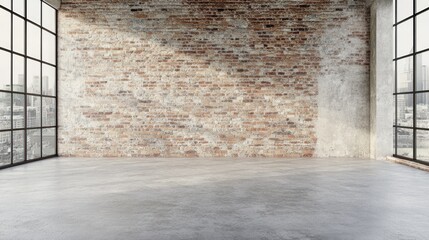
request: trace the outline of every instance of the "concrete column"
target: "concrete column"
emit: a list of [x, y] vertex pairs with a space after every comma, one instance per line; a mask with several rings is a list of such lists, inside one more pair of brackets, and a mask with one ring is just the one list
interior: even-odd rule
[[374, 159], [381, 159], [393, 154], [393, 117], [394, 109], [393, 96], [394, 86], [393, 63], [393, 0], [374, 0], [367, 1], [371, 8], [371, 58], [370, 62], [371, 66], [370, 81], [370, 156]]

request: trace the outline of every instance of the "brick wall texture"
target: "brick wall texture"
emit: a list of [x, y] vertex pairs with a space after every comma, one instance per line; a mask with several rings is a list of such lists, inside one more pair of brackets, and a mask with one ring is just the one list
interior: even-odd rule
[[[106, 157], [314, 157], [318, 138], [315, 128], [318, 117], [318, 79], [326, 73], [327, 66], [359, 67], [369, 73], [369, 13], [363, 1], [351, 0], [92, 0], [64, 0], [59, 16], [59, 154], [63, 156]], [[351, 51], [324, 51], [321, 47], [328, 40], [326, 32], [333, 29], [340, 31], [342, 37], [327, 43], [333, 46], [340, 45]], [[348, 108], [354, 108], [353, 102], [346, 101]]]

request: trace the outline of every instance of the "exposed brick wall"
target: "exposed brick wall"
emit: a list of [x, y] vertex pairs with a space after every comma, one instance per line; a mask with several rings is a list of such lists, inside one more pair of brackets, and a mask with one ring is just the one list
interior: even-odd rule
[[[369, 36], [368, 13], [363, 1], [339, 0], [186, 0], [64, 0], [59, 16], [59, 125], [59, 155], [96, 157], [107, 156], [160, 156], [165, 157], [224, 156], [310, 157], [315, 155], [317, 139], [315, 127], [318, 116], [318, 78], [325, 73], [321, 64], [336, 64], [364, 66], [368, 70], [368, 52], [366, 48]], [[349, 52], [343, 62], [338, 63], [340, 52], [326, 52], [327, 56], [321, 56], [320, 48], [327, 30], [336, 28], [345, 32], [347, 37], [331, 44], [348, 45], [352, 50], [351, 38], [364, 43], [364, 48]], [[355, 23], [348, 27], [343, 24], [348, 21]], [[326, 61], [332, 57], [332, 62]]]

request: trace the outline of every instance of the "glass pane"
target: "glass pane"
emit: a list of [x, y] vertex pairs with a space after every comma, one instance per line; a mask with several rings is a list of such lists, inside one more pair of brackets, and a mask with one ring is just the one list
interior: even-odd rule
[[10, 9], [11, 5], [11, 1], [9, 0], [0, 0], [0, 5], [9, 9]]
[[398, 126], [402, 126], [413, 127], [413, 94], [400, 94], [402, 95], [397, 95], [397, 101], [398, 99], [397, 107], [397, 111], [398, 117], [397, 122], [398, 120]]
[[393, 146], [392, 144], [393, 148], [393, 151], [391, 151], [395, 154], [397, 154], [396, 151], [396, 128], [393, 128]]
[[27, 133], [27, 159], [30, 160], [36, 159], [41, 157], [41, 131], [40, 129], [36, 129], [34, 130], [28, 130]]
[[412, 158], [413, 158], [413, 130], [409, 129], [398, 128], [397, 135], [397, 140], [398, 144], [397, 149], [397, 154], [401, 156]]
[[42, 119], [43, 127], [48, 127], [57, 125], [56, 124], [56, 109], [55, 98], [49, 98], [43, 97], [42, 108]]
[[393, 96], [392, 108], [394, 109], [393, 114], [393, 126], [397, 125], [396, 124], [396, 100], [397, 96]]
[[417, 51], [420, 51], [429, 48], [429, 26], [428, 28], [429, 20], [429, 11], [427, 11], [417, 16], [416, 21], [416, 29]]
[[413, 13], [413, 1], [411, 0], [397, 0], [397, 12], [398, 22], [406, 18], [411, 16]]
[[49, 128], [47, 129], [43, 129], [42, 137], [43, 137], [42, 141], [43, 145], [41, 146], [43, 146], [42, 151], [43, 149], [43, 157], [55, 155], [56, 151], [56, 133], [55, 128]]
[[417, 110], [416, 115], [417, 127], [424, 128], [429, 128], [429, 114], [428, 110], [429, 104], [429, 93], [418, 93], [420, 94], [416, 94], [416, 106]]
[[24, 115], [25, 96], [22, 94], [14, 94], [13, 97], [13, 127], [14, 129], [25, 128], [25, 113]]
[[428, 161], [429, 163], [429, 131], [425, 131], [417, 130], [417, 140], [416, 138], [417, 148], [416, 150], [417, 154], [417, 159], [419, 160]]
[[53, 8], [47, 4], [43, 3], [42, 14], [43, 15], [42, 18], [43, 27], [53, 32], [57, 31], [56, 30], [56, 13], [54, 9], [55, 8]]
[[0, 47], [2, 47], [10, 50], [11, 48], [11, 14], [3, 9], [0, 9], [0, 20], [1, 26], [0, 43]]
[[8, 165], [11, 164], [11, 133], [9, 132], [0, 132], [0, 166]]
[[41, 29], [38, 27], [28, 22], [27, 27], [27, 55], [34, 58], [39, 59], [40, 59], [41, 49]]
[[396, 16], [396, 0], [393, 0], [393, 23], [397, 23], [395, 22]]
[[0, 130], [11, 129], [11, 95], [10, 93], [6, 93], [0, 92]]
[[27, 96], [27, 126], [28, 128], [39, 127], [41, 126], [41, 98], [37, 96]]
[[41, 63], [33, 60], [28, 59], [27, 62], [27, 90], [29, 93], [33, 93], [40, 94], [41, 88], [41, 78], [40, 80]]
[[27, 18], [35, 23], [40, 25], [41, 15], [41, 1], [39, 0], [27, 0]]
[[11, 78], [11, 54], [5, 51], [1, 50], [0, 51], [0, 89], [3, 90], [10, 90]]
[[56, 76], [55, 78], [56, 73], [55, 68], [51, 66], [44, 64], [43, 65], [43, 70], [42, 87], [42, 91], [43, 95], [55, 96], [56, 94], [56, 80], [55, 82]]
[[393, 44], [392, 48], [393, 46], [393, 52], [392, 50], [393, 55], [393, 59], [396, 58], [396, 39], [395, 35], [396, 27], [394, 27], [393, 30], [393, 35], [392, 33], [393, 39]]
[[424, 9], [429, 7], [429, 0], [416, 0], [416, 9], [417, 7], [416, 11], [418, 12]]
[[416, 56], [416, 78], [417, 76], [416, 83], [416, 89], [417, 91], [424, 90], [429, 90], [429, 52], [425, 52]]
[[18, 15], [24, 16], [25, 12], [25, 0], [14, 0], [12, 1], [13, 3], [13, 10], [14, 12], [20, 14]]
[[25, 134], [23, 130], [21, 131], [14, 131], [13, 134], [13, 161], [14, 163], [18, 163], [24, 161], [24, 148]]
[[56, 50], [55, 52], [56, 46], [55, 35], [52, 34], [44, 30], [43, 31], [43, 38], [42, 42], [43, 46], [42, 47], [43, 52], [42, 57], [43, 55], [43, 61], [53, 64], [55, 64], [55, 62]]
[[[396, 66], [397, 62], [395, 61], [393, 65], [393, 71], [392, 76], [394, 77], [395, 81], [396, 81]], [[393, 93], [397, 93], [396, 84], [396, 82], [394, 83], [392, 87], [393, 87]]]
[[397, 57], [401, 57], [402, 56], [407, 55], [413, 52], [413, 23], [412, 19], [398, 25], [397, 28]]
[[22, 92], [24, 92], [24, 88], [25, 84], [24, 79], [24, 67], [25, 69], [24, 60], [25, 62], [24, 58], [18, 55], [14, 55], [13, 58], [13, 91]]
[[24, 20], [16, 16], [14, 16], [13, 19], [14, 23], [13, 21], [13, 49], [14, 51], [19, 53], [24, 54], [24, 50], [25, 38], [24, 34], [25, 30], [25, 24]]
[[398, 92], [408, 92], [413, 91], [413, 57], [409, 57], [397, 61], [397, 87]]

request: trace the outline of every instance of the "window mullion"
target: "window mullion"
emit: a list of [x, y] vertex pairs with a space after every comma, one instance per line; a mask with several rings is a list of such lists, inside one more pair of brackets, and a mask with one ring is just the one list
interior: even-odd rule
[[10, 101], [11, 99], [10, 106], [10, 124], [11, 128], [10, 135], [10, 163], [13, 164], [13, 152], [14, 147], [13, 145], [14, 141], [13, 134], [14, 136], [13, 125], [14, 120], [13, 117], [13, 112], [14, 114], [13, 105], [14, 104], [13, 97], [14, 97], [13, 90], [14, 92], [13, 85], [13, 63], [14, 65], [13, 58], [13, 52], [14, 48], [13, 39], [14, 26], [13, 17], [14, 16], [13, 11], [13, 3], [11, 0], [11, 15], [10, 13], [11, 20], [11, 24], [10, 35], [11, 43], [10, 48], [11, 46], [10, 61], [10, 92], [11, 90], [10, 97]]
[[43, 117], [43, 96], [42, 98], [43, 91], [42, 87], [43, 83], [43, 62], [42, 64], [43, 58], [43, 28], [42, 30], [43, 22], [43, 4], [41, 0], [40, 3], [40, 51], [40, 58], [41, 62], [40, 67], [40, 77], [39, 81], [40, 85], [40, 131], [39, 129], [40, 136], [40, 157], [43, 157], [43, 141], [42, 135]]
[[417, 140], [417, 132], [416, 128], [417, 124], [416, 118], [417, 114], [416, 113], [417, 109], [416, 98], [416, 93], [417, 71], [416, 66], [417, 68], [416, 49], [417, 51], [416, 45], [417, 41], [416, 40], [416, 0], [413, 0], [413, 159], [416, 160], [417, 158], [417, 150], [416, 152], [417, 146], [416, 148]]
[[28, 156], [27, 158], [28, 153], [27, 138], [28, 131], [27, 130], [27, 117], [28, 119], [27, 112], [27, 62], [27, 34], [27, 24], [28, 26], [27, 17], [27, 1], [24, 1], [24, 16], [25, 20], [24, 39], [24, 109], [24, 140], [24, 162], [28, 161]]

